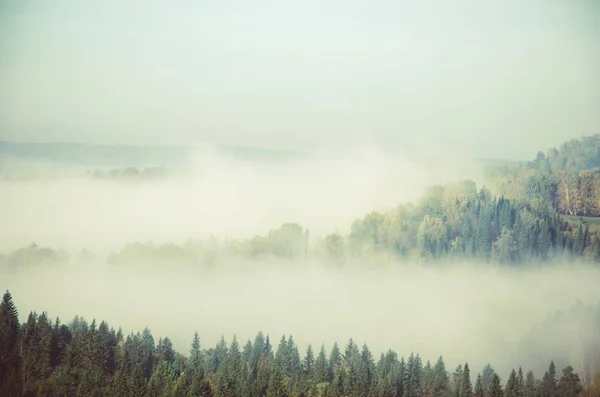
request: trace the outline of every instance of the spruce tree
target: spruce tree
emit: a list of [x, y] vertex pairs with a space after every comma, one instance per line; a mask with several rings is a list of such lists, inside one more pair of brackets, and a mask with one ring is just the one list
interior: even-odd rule
[[276, 367], [273, 372], [269, 381], [267, 393], [267, 397], [290, 397], [290, 392], [286, 383], [282, 372], [280, 368]]
[[159, 363], [153, 372], [147, 387], [148, 393], [148, 397], [167, 397], [172, 396], [173, 390], [173, 386], [171, 374], [171, 365], [168, 361], [164, 360]]
[[546, 371], [542, 379], [540, 387], [540, 393], [545, 397], [555, 397], [557, 393], [558, 385], [556, 378], [556, 371], [555, 366], [553, 361], [551, 361], [548, 371]]
[[573, 245], [573, 253], [576, 255], [583, 255], [583, 253], [585, 246], [585, 237], [583, 228], [582, 223], [579, 223], [579, 224]]
[[506, 397], [520, 397], [519, 393], [518, 392], [518, 384], [517, 375], [514, 369], [513, 369], [510, 374], [507, 382], [505, 386], [505, 390], [504, 395]]
[[518, 396], [523, 397], [524, 393], [524, 387], [525, 383], [522, 369], [520, 366], [518, 371], [517, 378], [517, 388]]
[[473, 395], [473, 391], [470, 376], [470, 370], [468, 364], [469, 363], [465, 363], [463, 370], [461, 383], [460, 386], [459, 397], [472, 397]]
[[545, 220], [540, 221], [540, 234], [538, 240], [538, 247], [539, 253], [541, 258], [545, 260], [549, 258], [550, 250], [551, 252], [552, 238], [549, 223]]
[[492, 377], [495, 373], [495, 372], [491, 365], [487, 364], [483, 369], [481, 374], [482, 376], [482, 383], [483, 391], [486, 392], [488, 388], [489, 383]]
[[560, 379], [558, 385], [558, 395], [565, 397], [577, 397], [582, 390], [582, 387], [580, 379], [578, 374], [574, 372], [573, 367], [569, 365], [563, 369], [563, 374]]
[[338, 344], [337, 345], [337, 341], [333, 346], [330, 354], [329, 363], [329, 382], [333, 382], [338, 373], [341, 369], [342, 359]]
[[527, 373], [526, 377], [523, 396], [526, 397], [536, 397], [536, 383], [534, 375], [532, 371], [531, 370]]
[[197, 369], [202, 363], [202, 358], [200, 348], [200, 340], [197, 332], [195, 332], [193, 338], [191, 345], [189, 361], [189, 366], [193, 369]]
[[[442, 357], [440, 356], [437, 361], [433, 369], [433, 388], [432, 392], [434, 396], [445, 396], [449, 395], [450, 391], [450, 387], [448, 374], [446, 370], [444, 362]], [[416, 387], [417, 391], [419, 388], [417, 385]]]
[[361, 360], [359, 372], [359, 394], [364, 395], [368, 395], [372, 392], [371, 388], [375, 379], [376, 369], [374, 361], [371, 352], [365, 342], [362, 347], [361, 354]]
[[210, 386], [209, 382], [205, 379], [205, 375], [202, 366], [199, 366], [198, 368], [192, 371], [192, 382], [188, 396], [208, 396], [212, 395]]
[[481, 374], [478, 374], [476, 380], [474, 395], [474, 397], [484, 397], [483, 381], [482, 378]]
[[500, 379], [498, 375], [495, 372], [491, 377], [488, 386], [487, 390], [485, 394], [485, 397], [503, 397], [503, 392]]
[[329, 366], [324, 345], [322, 345], [319, 353], [315, 361], [314, 370], [314, 382], [317, 384], [329, 381]]
[[22, 392], [21, 375], [20, 371], [21, 363], [21, 358], [19, 352], [19, 344], [20, 346], [18, 312], [11, 295], [9, 291], [6, 291], [0, 304], [0, 395], [9, 397], [16, 396], [20, 396]]
[[313, 351], [312, 346], [310, 343], [307, 348], [306, 354], [304, 359], [303, 362], [303, 367], [305, 374], [306, 372], [306, 377], [308, 380], [312, 380], [315, 362], [314, 354]]
[[487, 207], [488, 206], [482, 206], [479, 216], [476, 235], [476, 250], [478, 256], [485, 259], [489, 258], [491, 250], [492, 237], [491, 234], [491, 221]]

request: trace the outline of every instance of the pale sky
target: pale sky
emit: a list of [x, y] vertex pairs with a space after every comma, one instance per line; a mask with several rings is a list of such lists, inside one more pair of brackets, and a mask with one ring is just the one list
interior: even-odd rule
[[600, 133], [600, 2], [595, 0], [411, 1], [304, 0], [300, 1], [230, 1], [0, 0], [0, 139], [16, 141], [70, 141], [96, 143], [183, 144], [206, 142], [294, 149], [341, 142], [369, 142], [407, 148], [426, 148], [430, 145], [475, 151], [483, 157], [532, 158], [538, 150], [559, 144], [566, 139]]

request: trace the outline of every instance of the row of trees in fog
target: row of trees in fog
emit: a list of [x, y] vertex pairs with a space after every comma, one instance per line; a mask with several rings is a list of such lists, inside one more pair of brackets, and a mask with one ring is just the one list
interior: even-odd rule
[[87, 322], [78, 316], [68, 325], [62, 324], [58, 318], [53, 323], [46, 314], [30, 313], [25, 324], [19, 324], [17, 309], [8, 290], [0, 304], [0, 395], [5, 396], [312, 396], [371, 396], [502, 397], [598, 396], [600, 392], [600, 374], [591, 382], [583, 385], [579, 376], [570, 365], [558, 372], [552, 361], [542, 377], [536, 378], [533, 372], [519, 368], [502, 377], [488, 364], [479, 374], [472, 373], [467, 362], [452, 371], [447, 368], [441, 356], [434, 363], [424, 362], [418, 354], [400, 358], [391, 348], [376, 360], [366, 344], [360, 346], [351, 339], [344, 347], [334, 344], [328, 353], [323, 345], [316, 349], [309, 345], [302, 357], [292, 336], [283, 336], [275, 346], [268, 336], [259, 332], [254, 339], [242, 345], [235, 337], [228, 345], [222, 337], [215, 347], [202, 349], [198, 332], [192, 338], [189, 353], [183, 355], [176, 351], [168, 337], [156, 339], [148, 329], [127, 335], [103, 322]]
[[[182, 245], [139, 242], [128, 244], [108, 257], [111, 264], [126, 264], [134, 262], [178, 262], [211, 264], [226, 258], [264, 259], [269, 258], [305, 258], [309, 256], [340, 264], [353, 260], [369, 258], [426, 261], [444, 259], [472, 259], [502, 263], [520, 263], [532, 261], [544, 261], [563, 256], [594, 262], [600, 262], [600, 218], [592, 218], [600, 214], [600, 134], [593, 137], [566, 142], [559, 150], [551, 149], [547, 155], [539, 154], [536, 160], [528, 163], [492, 167], [490, 174], [490, 189], [477, 187], [473, 181], [461, 181], [428, 188], [416, 204], [405, 203], [388, 212], [372, 212], [353, 222], [349, 234], [334, 233], [314, 241], [309, 240], [309, 231], [294, 223], [286, 223], [279, 228], [245, 240], [219, 241], [215, 238], [204, 241], [190, 240]], [[15, 265], [43, 261], [65, 261], [65, 252], [30, 246], [0, 257], [1, 262]], [[91, 253], [84, 251], [83, 259], [89, 259]]]
[[[215, 238], [204, 241], [190, 240], [182, 245], [145, 243], [139, 242], [128, 244], [108, 258], [109, 263], [117, 265], [152, 262], [164, 264], [191, 263], [213, 264], [227, 258], [264, 259], [272, 258], [293, 259], [312, 257], [337, 264], [369, 258], [426, 261], [447, 259], [489, 261], [508, 263], [550, 260], [557, 257], [571, 257], [593, 262], [600, 262], [600, 235], [595, 225], [565, 218], [541, 202], [519, 199], [493, 198], [485, 188], [477, 192], [472, 184], [466, 182], [462, 187], [472, 186], [471, 192], [443, 197], [447, 188], [425, 197], [420, 205], [405, 204], [387, 213], [372, 212], [353, 223], [349, 235], [331, 234], [309, 246], [309, 232], [296, 224], [287, 224], [262, 236], [256, 236], [247, 240], [218, 242]], [[39, 262], [56, 262], [68, 260], [67, 253], [33, 245], [0, 257], [0, 261], [15, 266]], [[78, 259], [94, 258], [91, 253], [84, 250]]]

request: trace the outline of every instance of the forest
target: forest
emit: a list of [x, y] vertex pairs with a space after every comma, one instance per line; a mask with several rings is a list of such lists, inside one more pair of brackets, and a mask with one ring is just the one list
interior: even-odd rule
[[[471, 180], [451, 182], [427, 188], [416, 203], [403, 203], [388, 212], [373, 211], [354, 221], [347, 236], [337, 232], [310, 240], [310, 231], [295, 222], [286, 223], [264, 234], [241, 240], [219, 240], [215, 237], [203, 240], [192, 238], [182, 244], [142, 241], [130, 242], [110, 255], [107, 262], [116, 265], [139, 261], [202, 264], [208, 265], [234, 258], [265, 260], [270, 258], [291, 259], [316, 258], [322, 262], [341, 265], [348, 262], [389, 261], [407, 261], [428, 262], [440, 260], [491, 262], [502, 264], [538, 263], [563, 258], [596, 263], [600, 262], [600, 134], [591, 137], [568, 141], [559, 148], [550, 149], [546, 155], [540, 152], [534, 160], [525, 163], [489, 164], [486, 170], [486, 185], [479, 187]], [[34, 244], [0, 256], [0, 264], [10, 267], [22, 263], [62, 261], [67, 253]], [[83, 256], [88, 257], [90, 253], [84, 249]]]
[[0, 304], [0, 396], [226, 396], [396, 396], [415, 397], [419, 396], [444, 397], [541, 397], [600, 396], [600, 373], [584, 384], [572, 366], [568, 365], [559, 371], [551, 360], [543, 376], [536, 377], [532, 371], [519, 367], [506, 374], [498, 374], [489, 363], [478, 373], [472, 373], [467, 362], [452, 370], [446, 368], [443, 357], [424, 362], [417, 352], [401, 358], [391, 348], [376, 359], [365, 342], [361, 346], [351, 339], [344, 345], [333, 344], [328, 352], [323, 344], [315, 349], [310, 344], [302, 357], [292, 335], [283, 335], [277, 344], [261, 332], [243, 344], [234, 336], [229, 344], [223, 338], [212, 348], [202, 348], [198, 332], [191, 337], [190, 350], [184, 354], [176, 352], [169, 337], [160, 337], [157, 342], [149, 329], [127, 335], [104, 322], [88, 321], [78, 315], [68, 324], [62, 324], [58, 318], [53, 322], [46, 313], [29, 313], [26, 323], [20, 324], [17, 308], [10, 293], [6, 291]]

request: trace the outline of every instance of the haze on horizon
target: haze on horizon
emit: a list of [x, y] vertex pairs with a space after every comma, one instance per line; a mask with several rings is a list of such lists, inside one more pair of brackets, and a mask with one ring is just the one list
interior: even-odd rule
[[366, 142], [414, 151], [441, 150], [513, 159], [532, 158], [530, 154], [568, 139], [600, 132], [600, 33], [597, 23], [600, 3], [587, 0], [508, 1], [483, 5], [473, 1], [391, 2], [362, 3], [357, 1], [252, 2], [230, 1], [210, 5], [200, 2], [130, 2], [8, 1], [0, 5], [0, 139], [18, 141], [63, 141], [140, 144], [189, 144], [201, 142], [293, 149], [352, 142], [359, 144]]

